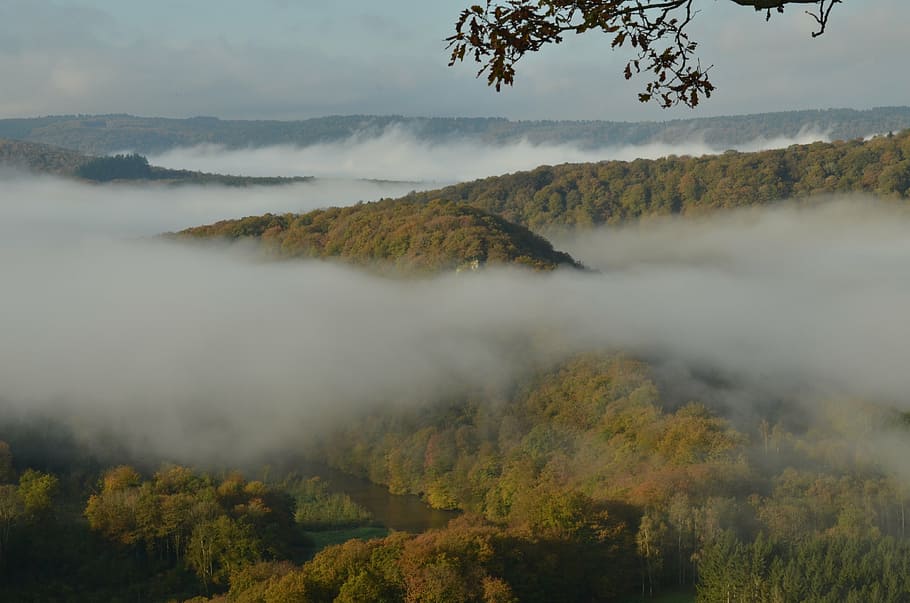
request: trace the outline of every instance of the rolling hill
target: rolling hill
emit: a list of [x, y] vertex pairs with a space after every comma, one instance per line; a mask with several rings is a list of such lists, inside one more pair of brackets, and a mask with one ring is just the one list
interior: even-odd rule
[[416, 202], [439, 198], [467, 204], [536, 230], [544, 230], [553, 226], [586, 226], [617, 223], [648, 216], [678, 214], [691, 215], [720, 209], [767, 204], [787, 199], [802, 199], [825, 194], [863, 193], [905, 200], [910, 194], [910, 129], [900, 133], [869, 139], [795, 145], [783, 149], [749, 153], [730, 151], [720, 155], [696, 157], [671, 156], [654, 160], [616, 161], [539, 167], [533, 170], [462, 183], [437, 190], [412, 194], [408, 197]]
[[542, 270], [551, 270], [561, 266], [580, 266], [568, 254], [554, 250], [547, 240], [500, 217], [466, 205], [438, 200], [423, 202], [386, 200], [347, 207], [318, 210], [304, 214], [264, 215], [224, 221], [188, 229], [170, 236], [185, 240], [215, 239], [256, 241], [266, 253], [277, 258], [311, 257], [316, 258], [336, 258], [346, 262], [402, 272], [424, 272], [478, 267], [491, 264], [515, 264]]

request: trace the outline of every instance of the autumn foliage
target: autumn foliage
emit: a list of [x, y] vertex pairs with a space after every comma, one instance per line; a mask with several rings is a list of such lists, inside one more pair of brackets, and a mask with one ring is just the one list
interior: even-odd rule
[[266, 215], [219, 222], [182, 231], [177, 236], [183, 239], [244, 239], [257, 241], [265, 253], [278, 258], [306, 257], [315, 258], [334, 258], [345, 262], [407, 272], [452, 270], [476, 261], [478, 265], [493, 264], [516, 264], [538, 269], [553, 269], [560, 265], [575, 266], [574, 260], [567, 254], [553, 250], [551, 243], [522, 227], [473, 207], [437, 200], [416, 203], [411, 201], [386, 200], [349, 207], [318, 210], [305, 214]]

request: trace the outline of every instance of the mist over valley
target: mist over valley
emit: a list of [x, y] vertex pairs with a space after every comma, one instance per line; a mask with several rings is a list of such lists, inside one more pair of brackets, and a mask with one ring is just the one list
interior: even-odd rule
[[674, 143], [654, 142], [616, 146], [590, 146], [571, 140], [561, 143], [547, 141], [535, 142], [525, 139], [495, 143], [467, 137], [454, 137], [437, 141], [420, 137], [419, 132], [404, 126], [393, 126], [377, 133], [359, 132], [342, 141], [318, 143], [307, 146], [274, 146], [235, 148], [213, 145], [174, 148], [148, 157], [152, 163], [168, 167], [247, 176], [305, 176], [413, 181], [420, 188], [450, 184], [534, 168], [538, 166], [616, 160], [653, 159], [673, 154], [697, 156], [720, 153], [730, 148], [746, 151], [755, 151], [828, 140], [828, 133], [807, 128], [790, 137], [758, 138], [727, 147], [714, 146], [702, 140], [703, 133], [693, 133], [691, 140]]
[[854, 0], [495, 1], [470, 7], [334, 4], [307, 6], [286, 2], [223, 6], [204, 0], [180, 6], [41, 0], [0, 7], [0, 321], [0, 600], [31, 602], [340, 603], [380, 602], [851, 603], [906, 601], [910, 589], [910, 320], [910, 112], [898, 73], [908, 7], [896, 0], [865, 5]]
[[[506, 556], [525, 529], [571, 547], [578, 537], [571, 521], [597, 521], [603, 531], [585, 564], [643, 554], [632, 544], [615, 553], [606, 540], [632, 538], [669, 506], [693, 515], [723, 513], [703, 532], [675, 522], [663, 537], [695, 538], [685, 549], [716, 555], [754, 521], [772, 532], [789, 564], [800, 562], [789, 540], [793, 525], [772, 522], [787, 482], [821, 483], [848, 470], [864, 477], [837, 486], [836, 502], [799, 530], [815, 540], [847, 521], [840, 505], [876, 505], [879, 514], [849, 533], [904, 533], [899, 516], [906, 479], [908, 379], [901, 362], [910, 352], [906, 321], [909, 214], [901, 204], [860, 193], [824, 194], [731, 210], [666, 212], [658, 202], [635, 219], [617, 222], [606, 204], [596, 227], [566, 226], [558, 214], [521, 214], [553, 241], [500, 217], [483, 192], [526, 175], [480, 180], [464, 195], [455, 187], [415, 192], [411, 183], [364, 179], [365, 151], [385, 157], [394, 178], [458, 178], [447, 166], [456, 160], [406, 139], [381, 137], [367, 144], [337, 147], [339, 171], [298, 183], [238, 187], [129, 181], [97, 183], [9, 169], [1, 175], [0, 260], [5, 291], [0, 319], [0, 423], [17, 461], [83, 476], [126, 461], [148, 473], [168, 462], [221, 474], [227, 468], [330, 466], [431, 505], [468, 513], [431, 538], [446, 539], [468, 530]], [[369, 511], [320, 482], [290, 475], [260, 487], [288, 497], [300, 531], [281, 529], [272, 545], [302, 551], [326, 529], [369, 524]], [[131, 477], [110, 468], [85, 509], [90, 528], [118, 541], [136, 539], [148, 548], [164, 546], [160, 536], [110, 523], [115, 508], [131, 517], [140, 507], [114, 502], [150, 489], [160, 505], [170, 504], [174, 468]], [[238, 161], [284, 170], [275, 149], [230, 152], [206, 149], [192, 169], [244, 173]], [[720, 156], [680, 164], [694, 173], [718, 162], [769, 161], [807, 146], [784, 151]], [[598, 585], [570, 571], [572, 593], [598, 592], [628, 580], [615, 573]], [[227, 529], [252, 529], [240, 511], [213, 511]], [[575, 498], [568, 515], [555, 521], [546, 505], [569, 492]], [[903, 144], [896, 136], [857, 144], [879, 156]], [[305, 149], [287, 152], [287, 161], [320, 165]], [[847, 158], [851, 148], [835, 143], [812, 151]], [[204, 496], [203, 485], [185, 486], [180, 496]], [[371, 551], [395, 546], [391, 536], [369, 544]], [[874, 503], [856, 490], [880, 488]], [[693, 562], [682, 559], [675, 571], [692, 572]], [[315, 558], [329, 560], [344, 549], [329, 549]], [[209, 487], [226, 492], [232, 477]], [[636, 528], [636, 508], [650, 509]], [[282, 513], [275, 498], [266, 517]], [[307, 564], [287, 575], [308, 576]]]

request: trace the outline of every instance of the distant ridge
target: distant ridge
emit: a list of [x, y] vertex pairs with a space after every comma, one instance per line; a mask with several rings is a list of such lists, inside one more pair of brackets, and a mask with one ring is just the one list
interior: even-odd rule
[[50, 144], [93, 154], [104, 154], [127, 151], [155, 153], [178, 147], [212, 144], [235, 148], [281, 145], [307, 145], [345, 140], [355, 135], [376, 136], [392, 128], [403, 128], [421, 140], [436, 143], [468, 138], [489, 144], [502, 144], [524, 140], [534, 144], [573, 144], [586, 148], [664, 143], [669, 144], [697, 140], [719, 150], [746, 144], [758, 139], [792, 138], [806, 132], [816, 132], [835, 140], [845, 140], [910, 128], [910, 107], [881, 107], [867, 110], [839, 109], [807, 110], [748, 115], [682, 119], [659, 122], [568, 121], [512, 121], [502, 118], [458, 118], [349, 115], [324, 117], [294, 121], [256, 120], [223, 120], [213, 117], [179, 119], [133, 116], [124, 114], [55, 116], [0, 120], [0, 137]]
[[310, 181], [313, 177], [253, 177], [213, 174], [195, 171], [171, 169], [149, 165], [147, 159], [139, 155], [120, 155], [112, 157], [99, 157], [47, 144], [5, 139], [0, 138], [0, 167], [5, 166], [41, 174], [47, 174], [98, 182], [127, 181], [152, 181], [168, 184], [220, 184], [230, 186], [271, 185]]

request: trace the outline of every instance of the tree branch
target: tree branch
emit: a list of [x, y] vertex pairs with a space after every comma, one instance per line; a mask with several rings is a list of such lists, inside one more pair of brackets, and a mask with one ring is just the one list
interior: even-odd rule
[[[502, 84], [513, 85], [516, 63], [529, 52], [536, 52], [548, 44], [560, 44], [567, 32], [579, 34], [596, 29], [612, 36], [612, 49], [631, 45], [634, 57], [626, 63], [624, 74], [626, 80], [643, 71], [654, 74], [638, 98], [643, 102], [655, 99], [664, 107], [682, 104], [695, 107], [701, 96], [709, 97], [714, 88], [706, 75], [710, 68], [702, 68], [695, 54], [697, 43], [689, 39], [686, 30], [694, 17], [693, 0], [485, 0], [484, 4], [476, 4], [462, 11], [455, 25], [455, 34], [447, 38], [451, 66], [469, 56], [482, 65], [477, 77], [486, 73], [488, 84], [500, 90]], [[824, 33], [833, 6], [842, 0], [729, 0], [736, 4], [770, 12], [772, 8], [781, 12], [787, 4], [818, 4], [818, 13], [806, 11], [818, 23], [818, 31], [811, 33], [814, 38]]]
[[809, 15], [814, 18], [820, 28], [811, 34], [814, 39], [825, 32], [829, 17], [834, 5], [842, 2], [839, 0], [830, 0], [826, 8], [825, 0], [820, 0], [819, 5], [818, 13], [814, 13], [810, 11], [804, 11]]
[[775, 8], [782, 8], [788, 4], [818, 4], [820, 0], [729, 0], [732, 2], [742, 6], [749, 6], [754, 7], [756, 11], [758, 11]]

